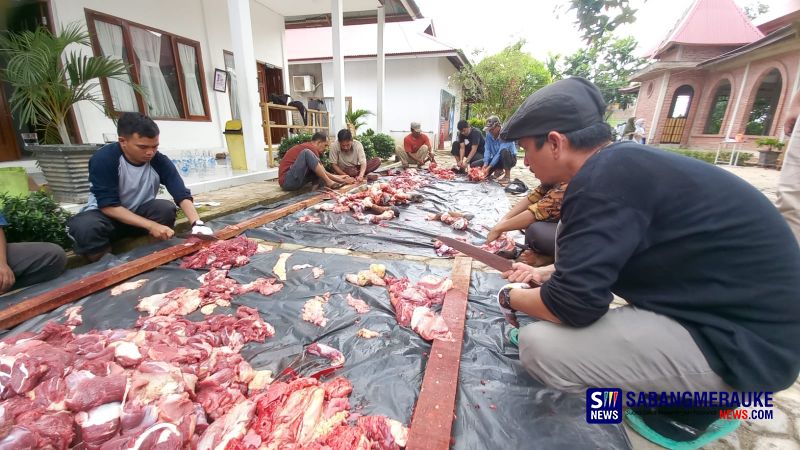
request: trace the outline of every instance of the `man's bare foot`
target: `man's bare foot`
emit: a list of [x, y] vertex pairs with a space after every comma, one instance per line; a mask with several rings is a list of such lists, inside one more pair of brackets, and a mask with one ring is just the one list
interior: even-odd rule
[[540, 267], [550, 265], [554, 263], [554, 257], [535, 252], [529, 249], [524, 251], [523, 251], [517, 259], [517, 261], [534, 267]]

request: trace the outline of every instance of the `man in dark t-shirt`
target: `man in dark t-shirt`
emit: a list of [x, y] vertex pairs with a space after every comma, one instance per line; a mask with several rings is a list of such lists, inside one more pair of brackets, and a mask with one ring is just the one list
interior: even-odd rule
[[455, 169], [462, 171], [469, 167], [479, 167], [483, 165], [483, 160], [485, 141], [484, 137], [478, 129], [470, 126], [466, 120], [460, 120], [457, 125], [459, 132], [457, 140], [453, 142], [451, 153], [455, 159], [456, 165]]
[[[520, 359], [528, 372], [548, 386], [580, 393], [591, 387], [613, 387], [633, 392], [778, 391], [789, 387], [798, 379], [800, 360], [800, 249], [785, 220], [763, 194], [730, 172], [709, 164], [632, 142], [611, 143], [610, 129], [604, 120], [605, 104], [598, 88], [582, 78], [569, 78], [552, 84], [529, 96], [501, 131], [502, 139], [516, 140], [525, 151], [526, 162], [544, 184], [567, 182], [557, 234], [554, 266], [536, 269], [518, 263], [503, 276], [514, 282], [541, 282], [541, 287], [506, 286], [497, 297], [507, 319], [514, 323], [516, 310], [541, 320], [518, 330]], [[625, 299], [631, 306], [608, 310], [614, 293]], [[704, 417], [718, 420], [719, 407]]]

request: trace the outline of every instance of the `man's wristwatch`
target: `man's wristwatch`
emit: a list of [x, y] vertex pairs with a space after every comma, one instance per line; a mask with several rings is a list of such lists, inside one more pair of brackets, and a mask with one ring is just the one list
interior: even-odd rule
[[191, 227], [199, 226], [203, 226], [205, 225], [203, 221], [199, 219], [193, 222], [192, 221]]
[[500, 306], [513, 312], [517, 312], [511, 305], [510, 293], [512, 289], [520, 287], [510, 284], [502, 288], [498, 297], [498, 299]]

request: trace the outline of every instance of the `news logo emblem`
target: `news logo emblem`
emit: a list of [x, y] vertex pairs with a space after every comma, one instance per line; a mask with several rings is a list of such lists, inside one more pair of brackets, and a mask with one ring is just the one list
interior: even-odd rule
[[587, 390], [586, 395], [586, 422], [592, 424], [618, 424], [622, 422], [622, 393], [621, 389], [615, 388], [592, 388]]

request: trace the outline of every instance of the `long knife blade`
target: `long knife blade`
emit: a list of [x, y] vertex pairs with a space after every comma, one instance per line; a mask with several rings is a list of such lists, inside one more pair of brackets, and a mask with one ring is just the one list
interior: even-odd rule
[[490, 252], [484, 250], [480, 248], [464, 242], [445, 236], [437, 236], [436, 238], [445, 244], [465, 254], [466, 255], [478, 260], [499, 271], [504, 272], [512, 269], [512, 261]]

